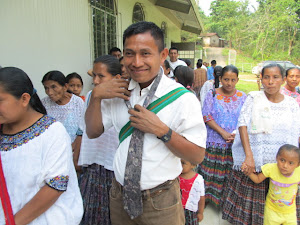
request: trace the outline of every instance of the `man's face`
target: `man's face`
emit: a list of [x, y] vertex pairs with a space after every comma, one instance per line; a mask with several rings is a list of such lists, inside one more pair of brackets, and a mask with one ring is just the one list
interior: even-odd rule
[[120, 51], [114, 51], [110, 53], [112, 54], [111, 55], [117, 58], [118, 59], [122, 57], [120, 56], [122, 56]]
[[178, 57], [178, 53], [177, 50], [173, 49], [172, 48], [169, 52], [170, 61], [173, 62], [177, 61]]
[[140, 33], [142, 34], [133, 35], [127, 38], [126, 39], [124, 45], [124, 65], [131, 78], [137, 82], [143, 87], [147, 86], [151, 83], [158, 73], [160, 69], [161, 63], [162, 65], [165, 59], [166, 59], [168, 50], [166, 49], [160, 52], [159, 51], [157, 44], [153, 37], [151, 36], [150, 32]]

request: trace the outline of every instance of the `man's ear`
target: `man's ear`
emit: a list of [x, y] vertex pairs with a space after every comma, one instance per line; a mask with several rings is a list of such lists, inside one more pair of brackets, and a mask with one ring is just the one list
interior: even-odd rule
[[168, 56], [169, 50], [166, 48], [164, 48], [160, 53], [161, 59], [161, 63], [165, 63], [164, 62]]

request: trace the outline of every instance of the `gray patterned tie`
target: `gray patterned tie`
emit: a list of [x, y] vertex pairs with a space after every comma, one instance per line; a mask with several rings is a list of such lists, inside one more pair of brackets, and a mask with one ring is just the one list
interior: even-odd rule
[[[124, 178], [123, 195], [124, 208], [128, 215], [133, 219], [137, 217], [143, 213], [142, 194], [140, 187], [141, 170], [142, 162], [142, 157], [144, 136], [144, 132], [134, 128], [131, 138], [129, 146]], [[147, 108], [151, 101], [163, 74], [159, 74], [155, 79], [143, 104], [143, 108]], [[130, 104], [127, 100], [126, 104], [128, 108], [131, 108]]]

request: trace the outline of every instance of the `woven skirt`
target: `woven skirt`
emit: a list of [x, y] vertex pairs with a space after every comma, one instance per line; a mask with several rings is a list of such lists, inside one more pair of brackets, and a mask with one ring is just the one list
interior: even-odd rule
[[93, 164], [88, 167], [83, 168], [83, 172], [80, 178], [80, 188], [83, 200], [84, 212], [83, 219], [82, 217], [81, 225], [111, 225], [110, 217], [109, 204], [109, 191], [111, 187], [114, 174], [113, 172], [104, 168], [104, 167], [97, 164]]
[[206, 201], [212, 202], [215, 206], [219, 206], [222, 200], [223, 189], [226, 182], [227, 178], [231, 171], [233, 163], [232, 154], [231, 148], [208, 147], [205, 153], [205, 157], [203, 161], [199, 166], [198, 172], [203, 176], [205, 183], [205, 197]]
[[186, 209], [184, 209], [185, 215], [185, 225], [198, 225], [198, 222], [197, 213]]

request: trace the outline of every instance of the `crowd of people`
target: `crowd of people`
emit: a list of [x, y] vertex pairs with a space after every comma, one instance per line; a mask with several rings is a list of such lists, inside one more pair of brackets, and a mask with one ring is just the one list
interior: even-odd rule
[[222, 218], [233, 224], [295, 224], [300, 223], [300, 200], [299, 196], [300, 170], [300, 152], [299, 148], [300, 126], [300, 94], [296, 91], [300, 81], [300, 68], [294, 68], [284, 71], [280, 65], [273, 64], [263, 67], [261, 75], [262, 91], [254, 91], [247, 94], [235, 88], [239, 78], [239, 70], [233, 65], [222, 67], [213, 59], [210, 67], [199, 58], [194, 69], [191, 61], [180, 60], [177, 47], [166, 49], [162, 30], [152, 22], [139, 22], [129, 26], [123, 33], [123, 51], [116, 47], [112, 48], [109, 53], [94, 60], [92, 69], [87, 72], [93, 81], [93, 89], [81, 97], [83, 82], [80, 74], [72, 73], [66, 76], [60, 71], [48, 71], [41, 80], [47, 97], [40, 99], [28, 75], [19, 68], [11, 67], [0, 68], [0, 181], [1, 191], [0, 224], [45, 224], [120, 225], [126, 224], [196, 225], [203, 220], [205, 207], [208, 203], [222, 210]]

